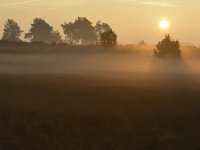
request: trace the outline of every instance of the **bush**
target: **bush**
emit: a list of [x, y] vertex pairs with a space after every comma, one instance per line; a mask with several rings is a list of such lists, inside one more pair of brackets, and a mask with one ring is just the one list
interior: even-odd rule
[[165, 38], [156, 45], [154, 49], [154, 54], [156, 57], [163, 58], [167, 58], [171, 59], [172, 57], [172, 59], [176, 58], [180, 58], [181, 56], [180, 42], [177, 40], [171, 40], [173, 39], [169, 36], [171, 35], [165, 35]]

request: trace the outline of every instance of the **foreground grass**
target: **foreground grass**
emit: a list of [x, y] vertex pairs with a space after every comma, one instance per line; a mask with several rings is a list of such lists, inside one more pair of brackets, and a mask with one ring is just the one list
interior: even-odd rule
[[195, 150], [200, 149], [200, 100], [199, 85], [188, 77], [182, 76], [175, 78], [172, 74], [166, 77], [159, 78], [150, 74], [144, 78], [127, 78], [123, 80], [94, 77], [90, 77], [63, 75], [25, 75], [12, 76], [4, 75], [0, 76], [0, 97], [1, 102], [0, 109], [0, 150], [64, 150], [68, 149], [73, 150], [99, 150], [123, 150], [121, 149], [158, 150]]

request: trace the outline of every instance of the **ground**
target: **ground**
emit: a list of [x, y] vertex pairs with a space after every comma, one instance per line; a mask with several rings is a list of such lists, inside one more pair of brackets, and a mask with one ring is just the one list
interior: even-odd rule
[[[177, 62], [165, 62], [158, 60], [153, 60], [150, 53], [147, 55], [131, 54], [103, 54], [94, 58], [94, 54], [88, 57], [77, 55], [71, 58], [69, 55], [63, 56], [54, 56], [50, 60], [49, 56], [10, 55], [6, 54], [1, 55], [1, 61], [0, 66], [1, 70], [0, 81], [0, 150], [56, 150], [91, 150], [134, 150], [196, 150], [200, 149], [200, 86], [198, 78], [198, 73], [194, 73], [194, 66], [190, 66], [191, 63], [183, 59]], [[66, 67], [62, 73], [63, 66], [55, 67], [65, 63]], [[56, 62], [57, 66], [51, 66]], [[49, 69], [44, 69], [49, 65]], [[77, 63], [78, 59], [81, 64]]]

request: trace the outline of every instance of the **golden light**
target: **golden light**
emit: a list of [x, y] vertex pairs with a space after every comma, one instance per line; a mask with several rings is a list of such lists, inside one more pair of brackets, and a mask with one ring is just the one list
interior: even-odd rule
[[160, 28], [163, 30], [167, 30], [169, 27], [169, 22], [166, 20], [162, 20], [160, 23]]

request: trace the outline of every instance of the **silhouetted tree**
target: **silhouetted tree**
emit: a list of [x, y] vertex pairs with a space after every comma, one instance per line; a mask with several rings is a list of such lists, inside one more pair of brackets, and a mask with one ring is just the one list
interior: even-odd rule
[[4, 25], [4, 30], [2, 40], [13, 41], [21, 41], [20, 37], [23, 31], [21, 30], [19, 25], [12, 19], [8, 19]]
[[51, 39], [53, 43], [63, 43], [62, 37], [59, 32], [60, 31], [52, 31], [51, 35]]
[[74, 42], [74, 36], [73, 38], [75, 30], [74, 28], [74, 24], [71, 22], [67, 24], [67, 23], [62, 24], [61, 26], [63, 29], [64, 34], [66, 35], [65, 40], [68, 44], [74, 44], [75, 40]]
[[106, 23], [101, 23], [101, 21], [98, 21], [96, 24], [95, 28], [96, 34], [97, 38], [96, 36], [97, 40], [97, 43], [100, 44], [101, 38], [101, 34], [108, 31], [112, 30], [112, 28], [110, 27], [111, 26]]
[[66, 34], [66, 39], [68, 43], [73, 44], [91, 44], [95, 43], [96, 39], [95, 29], [92, 25], [92, 21], [91, 23], [86, 17], [78, 17], [74, 22], [66, 23], [62, 24], [61, 26], [63, 29], [65, 36]]
[[31, 24], [31, 30], [30, 28], [29, 33], [25, 34], [25, 38], [30, 39], [32, 43], [33, 42], [42, 41], [42, 42], [51, 43], [52, 41], [52, 37], [53, 27], [49, 25], [46, 21], [40, 18], [35, 18], [33, 22], [33, 24]]
[[117, 37], [116, 33], [112, 30], [108, 30], [110, 31], [105, 31], [105, 32], [101, 34], [101, 37], [100, 42], [102, 46], [107, 47], [112, 47], [117, 45]]
[[165, 38], [157, 44], [155, 48], [154, 49], [154, 54], [156, 57], [163, 58], [179, 58], [181, 57], [180, 42], [177, 40], [171, 40], [173, 39], [169, 36], [171, 35], [165, 35]]

